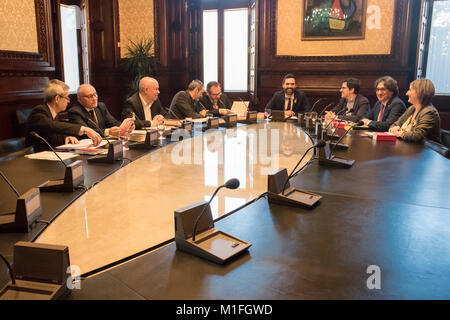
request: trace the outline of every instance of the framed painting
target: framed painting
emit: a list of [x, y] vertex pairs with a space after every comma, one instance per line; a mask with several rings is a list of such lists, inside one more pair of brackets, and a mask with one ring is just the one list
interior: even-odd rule
[[331, 40], [354, 39], [364, 39], [365, 32], [366, 10], [367, 0], [304, 0], [302, 40]]

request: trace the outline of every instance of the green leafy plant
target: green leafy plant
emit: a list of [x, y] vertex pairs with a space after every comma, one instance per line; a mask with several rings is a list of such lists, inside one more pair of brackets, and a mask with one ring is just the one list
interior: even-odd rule
[[153, 76], [156, 69], [156, 58], [153, 51], [154, 42], [152, 38], [142, 38], [135, 42], [130, 40], [128, 45], [126, 47], [126, 53], [124, 58], [121, 63], [125, 72], [127, 72], [132, 80], [129, 86], [130, 94], [131, 95], [139, 91], [139, 81], [146, 76]]

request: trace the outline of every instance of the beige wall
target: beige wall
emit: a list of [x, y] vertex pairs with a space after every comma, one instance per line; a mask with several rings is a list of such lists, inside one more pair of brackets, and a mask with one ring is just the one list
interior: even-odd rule
[[314, 41], [302, 41], [302, 21], [304, 6], [304, 1], [300, 0], [278, 0], [277, 9], [277, 55], [308, 56], [318, 56], [316, 55], [326, 56], [388, 54], [391, 52], [391, 43], [393, 31], [395, 1], [391, 0], [367, 0], [367, 8], [372, 10], [366, 17], [365, 40], [336, 40]]
[[154, 23], [153, 0], [119, 0], [119, 18], [121, 57], [124, 57], [126, 53], [126, 47], [129, 43], [130, 40], [135, 41], [140, 39], [149, 37], [154, 38]]
[[37, 29], [35, 11], [35, 4], [34, 0], [0, 0], [0, 50], [20, 51], [29, 52], [38, 52]]

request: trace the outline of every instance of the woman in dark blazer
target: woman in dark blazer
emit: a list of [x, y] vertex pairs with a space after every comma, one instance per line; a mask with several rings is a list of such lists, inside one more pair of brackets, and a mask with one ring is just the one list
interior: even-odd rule
[[418, 142], [429, 139], [440, 142], [440, 118], [438, 112], [431, 103], [435, 92], [434, 84], [428, 79], [422, 79], [411, 82], [409, 89], [406, 94], [409, 98], [408, 102], [412, 104], [398, 120], [390, 127], [389, 131], [405, 141]]

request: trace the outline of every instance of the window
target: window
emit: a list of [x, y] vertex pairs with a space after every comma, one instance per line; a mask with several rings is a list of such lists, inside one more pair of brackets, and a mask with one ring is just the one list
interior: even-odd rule
[[202, 0], [202, 15], [203, 19], [202, 24], [203, 46], [203, 80], [205, 85], [211, 81], [217, 81], [222, 84], [223, 91], [230, 93], [232, 97], [248, 99], [248, 95], [253, 96], [255, 92], [256, 72], [256, 39], [256, 8], [255, 1], [241, 0], [235, 0], [231, 2], [225, 1], [212, 1]]
[[78, 50], [77, 29], [79, 29], [79, 8], [75, 6], [60, 5], [61, 15], [61, 22], [62, 39], [63, 55], [64, 77], [64, 81], [70, 88], [70, 93], [75, 93], [80, 85], [80, 79], [78, 54]]
[[450, 1], [446, 0], [428, 0], [424, 2], [422, 20], [422, 28], [421, 32], [417, 73], [417, 78], [427, 78], [434, 82], [436, 91], [436, 95], [450, 95], [450, 5]]

